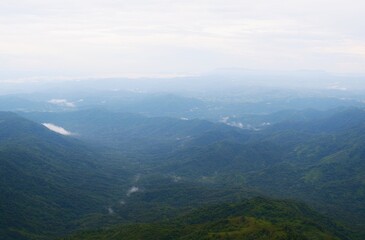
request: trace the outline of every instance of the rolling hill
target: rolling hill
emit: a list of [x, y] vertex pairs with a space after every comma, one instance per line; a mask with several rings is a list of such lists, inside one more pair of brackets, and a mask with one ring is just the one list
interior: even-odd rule
[[326, 239], [330, 240], [349, 239], [350, 232], [322, 216], [306, 206], [306, 205], [290, 201], [285, 201], [271, 200], [263, 198], [255, 198], [232, 204], [226, 204], [216, 205], [199, 209], [190, 214], [179, 217], [171, 221], [146, 224], [130, 224], [103, 230], [84, 232], [65, 238], [65, 240], [71, 240], [78, 239], [82, 240], [101, 239], [115, 240], [132, 239], [142, 239], [146, 240], [153, 239], [197, 239], [256, 239], [268, 240], [277, 239], [299, 239], [322, 240]]
[[122, 187], [129, 174], [124, 170], [113, 168], [102, 162], [102, 158], [96, 149], [92, 150], [85, 145], [74, 139], [57, 134], [38, 124], [20, 117], [12, 113], [0, 112], [0, 119], [0, 204], [0, 231], [2, 239], [27, 239], [38, 236], [47, 236], [64, 233], [75, 227], [74, 221], [82, 216], [93, 213], [107, 213], [106, 207], [116, 196], [115, 192]]

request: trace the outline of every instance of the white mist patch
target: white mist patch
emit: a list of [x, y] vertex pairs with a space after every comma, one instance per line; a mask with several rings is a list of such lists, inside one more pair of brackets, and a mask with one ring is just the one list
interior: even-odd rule
[[42, 123], [42, 125], [46, 127], [50, 130], [60, 134], [62, 135], [66, 135], [67, 136], [72, 135], [72, 133], [61, 127], [53, 124], [51, 123]]
[[108, 208], [108, 212], [111, 216], [112, 215], [114, 214], [114, 210], [110, 207]]
[[335, 90], [346, 91], [347, 91], [347, 88], [342, 86], [341, 87], [339, 83], [333, 83], [333, 84], [327, 87], [327, 89]]
[[239, 128], [243, 129], [244, 127], [244, 125], [240, 122], [227, 122], [229, 123], [225, 123], [230, 126]]
[[[242, 122], [232, 121], [229, 116], [226, 116], [221, 118], [220, 122], [232, 127], [234, 127], [242, 129], [246, 129], [255, 131], [259, 131], [260, 129], [253, 126], [249, 124], [243, 124]], [[267, 126], [272, 125], [269, 123], [263, 123], [262, 126]]]
[[134, 187], [132, 187], [128, 190], [126, 194], [128, 197], [132, 194], [140, 191], [138, 187], [132, 186]]
[[75, 106], [75, 104], [74, 103], [69, 101], [66, 99], [52, 99], [47, 102], [49, 103], [60, 106], [65, 107], [74, 108]]
[[170, 178], [172, 178], [172, 181], [176, 183], [182, 180], [182, 177], [174, 175]]
[[228, 116], [226, 117], [224, 117], [219, 121], [229, 126], [235, 127], [243, 129], [244, 127], [244, 125], [240, 122], [230, 121], [230, 117]]

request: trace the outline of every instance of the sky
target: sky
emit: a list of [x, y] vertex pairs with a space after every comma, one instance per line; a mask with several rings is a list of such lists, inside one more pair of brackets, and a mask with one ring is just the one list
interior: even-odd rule
[[365, 1], [360, 0], [214, 0], [47, 0], [0, 0], [0, 81], [36, 78], [144, 76], [160, 76], [193, 75], [205, 73], [218, 69], [235, 68], [276, 71], [320, 70], [332, 73], [346, 73], [365, 74], [365, 22], [363, 18], [365, 7]]

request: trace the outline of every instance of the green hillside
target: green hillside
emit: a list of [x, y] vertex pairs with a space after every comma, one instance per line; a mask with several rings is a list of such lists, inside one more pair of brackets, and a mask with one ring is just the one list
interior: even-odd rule
[[65, 240], [89, 240], [98, 239], [119, 240], [126, 239], [130, 240], [137, 239], [149, 240], [156, 239], [207, 239], [268, 239], [288, 239], [329, 240], [348, 239], [348, 232], [344, 229], [325, 218], [303, 204], [287, 201], [270, 200], [262, 198], [257, 198], [234, 204], [225, 204], [217, 205], [200, 209], [188, 215], [183, 216], [169, 222], [163, 222], [147, 224], [141, 224], [123, 225], [109, 229], [87, 232], [83, 232], [64, 239]]
[[[156, 236], [183, 236], [175, 229], [183, 229], [192, 234], [201, 234], [206, 237], [222, 236], [239, 217], [244, 217], [237, 227], [239, 234], [252, 226], [259, 228], [269, 226], [267, 231], [282, 232], [282, 225], [277, 224], [284, 219], [292, 219], [287, 216], [280, 220], [260, 216], [235, 214], [222, 216], [214, 220], [212, 210], [206, 222], [186, 222], [182, 225], [176, 218], [207, 205], [236, 202], [256, 196], [262, 196], [298, 200], [304, 202], [325, 216], [339, 222], [355, 232], [351, 239], [363, 239], [365, 214], [364, 173], [365, 114], [361, 108], [323, 114], [319, 118], [282, 122], [259, 131], [247, 131], [216, 123], [200, 120], [183, 120], [168, 118], [154, 118], [133, 114], [95, 110], [55, 113], [39, 113], [25, 114], [40, 122], [51, 122], [79, 134], [76, 139], [55, 134], [41, 125], [9, 113], [2, 113], [0, 121], [1, 199], [1, 234], [5, 239], [60, 236], [79, 230], [97, 229], [117, 224], [123, 224], [121, 228], [110, 230], [129, 235], [129, 231], [146, 232], [156, 232]], [[309, 230], [304, 227], [313, 226], [305, 221], [292, 228], [305, 230], [293, 239], [326, 239], [324, 236], [344, 238], [335, 228], [320, 227]], [[229, 222], [224, 231], [214, 230], [219, 221]], [[209, 231], [201, 233], [202, 229], [213, 229], [213, 234]], [[281, 206], [274, 204], [277, 209], [286, 212]], [[79, 140], [86, 140], [95, 144], [83, 143]], [[313, 222], [323, 223], [321, 217]], [[128, 194], [129, 189], [136, 189], [132, 194]], [[315, 235], [305, 235], [307, 230]], [[288, 222], [294, 224], [295, 220]]]
[[112, 168], [105, 164], [101, 164], [101, 155], [75, 140], [52, 132], [40, 125], [10, 113], [0, 113], [0, 120], [0, 233], [1, 239], [23, 239], [65, 233], [75, 227], [74, 221], [85, 215], [93, 213], [107, 213], [106, 206], [118, 196], [117, 189], [124, 195], [123, 187], [128, 174], [125, 170]]

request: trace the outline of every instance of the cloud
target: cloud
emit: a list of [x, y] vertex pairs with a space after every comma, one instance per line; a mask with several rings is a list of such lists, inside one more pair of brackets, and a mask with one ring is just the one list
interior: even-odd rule
[[339, 85], [339, 83], [335, 83], [327, 87], [327, 89], [338, 90], [342, 91], [346, 91], [347, 89], [348, 88]]
[[107, 209], [109, 214], [112, 215], [115, 213], [113, 209], [111, 207], [107, 207], [109, 208]]
[[181, 181], [182, 179], [182, 177], [174, 175], [172, 177], [171, 175], [172, 181], [176, 183]]
[[55, 125], [51, 123], [44, 123], [41, 125], [43, 125], [49, 129], [49, 130], [53, 131], [62, 135], [66, 135], [67, 136], [72, 135], [72, 133], [59, 126]]
[[138, 192], [141, 190], [137, 187], [134, 186], [132, 187], [128, 190], [126, 194], [128, 197], [134, 193]]
[[[351, 71], [364, 73], [365, 24], [363, 18], [364, 1], [360, 0], [347, 1], [313, 0], [272, 0], [243, 1], [237, 0], [189, 0], [181, 1], [159, 0], [128, 0], [124, 1], [106, 0], [52, 0], [20, 0], [16, 2], [8, 0], [1, 0], [0, 5], [0, 62], [3, 68], [14, 73], [27, 71], [28, 74], [89, 76], [110, 75], [195, 73], [217, 68], [238, 67], [258, 69], [262, 68], [286, 70], [303, 69], [321, 69], [329, 71]], [[345, 52], [352, 57], [351, 65], [346, 63], [338, 52]]]
[[249, 124], [245, 124], [245, 126], [243, 123], [234, 121], [231, 121], [229, 116], [225, 116], [227, 117], [222, 117], [220, 121], [220, 122], [225, 124], [229, 126], [236, 127], [242, 129], [258, 130], [260, 130], [256, 128]]
[[47, 102], [49, 103], [60, 106], [64, 107], [68, 107], [73, 108], [75, 107], [75, 104], [72, 102], [67, 101], [69, 100], [63, 99], [52, 99]]

